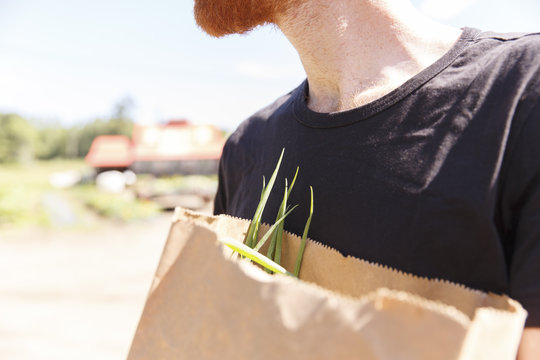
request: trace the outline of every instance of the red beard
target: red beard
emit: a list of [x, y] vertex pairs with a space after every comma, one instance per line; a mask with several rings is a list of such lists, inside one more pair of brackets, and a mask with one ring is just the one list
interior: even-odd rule
[[294, 0], [195, 0], [194, 13], [197, 24], [206, 32], [210, 35], [216, 37], [220, 37], [231, 34], [240, 34], [245, 33], [253, 29], [257, 26], [275, 22], [275, 16], [288, 8]]

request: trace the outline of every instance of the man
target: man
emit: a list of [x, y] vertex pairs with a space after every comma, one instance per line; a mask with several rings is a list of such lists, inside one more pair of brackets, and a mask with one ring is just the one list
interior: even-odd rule
[[[315, 212], [309, 236], [347, 254], [423, 276], [445, 279], [482, 290], [508, 294], [522, 303], [529, 313], [519, 355], [520, 359], [539, 358], [540, 351], [540, 128], [540, 34], [495, 34], [468, 28], [456, 29], [433, 22], [419, 14], [407, 0], [234, 0], [195, 0], [195, 14], [198, 24], [213, 37], [245, 32], [264, 23], [275, 23], [298, 51], [308, 79], [297, 88], [243, 123], [227, 142], [222, 158], [215, 211], [250, 219], [259, 200], [262, 176], [269, 177], [283, 147], [285, 155], [277, 184], [283, 184], [285, 176], [291, 179], [298, 164], [300, 173], [289, 203], [301, 205], [287, 219], [287, 229], [297, 234], [302, 232], [309, 204], [309, 185], [314, 186]], [[272, 222], [280, 202], [281, 189], [276, 189], [267, 206], [265, 221]]]

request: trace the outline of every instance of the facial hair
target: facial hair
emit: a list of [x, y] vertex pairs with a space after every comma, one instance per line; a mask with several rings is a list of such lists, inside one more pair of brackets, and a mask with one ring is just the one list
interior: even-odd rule
[[194, 13], [197, 24], [206, 32], [210, 35], [216, 37], [220, 37], [232, 34], [242, 34], [251, 30], [260, 25], [271, 23], [275, 23], [275, 17], [289, 8], [296, 0], [195, 0]]

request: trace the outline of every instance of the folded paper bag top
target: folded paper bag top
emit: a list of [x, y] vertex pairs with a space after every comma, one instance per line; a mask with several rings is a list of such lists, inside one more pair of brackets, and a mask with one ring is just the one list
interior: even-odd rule
[[[299, 280], [281, 275], [270, 275], [251, 263], [233, 258], [218, 239], [228, 237], [242, 240], [249, 225], [248, 221], [227, 216], [207, 216], [178, 208], [128, 356], [128, 360], [149, 359], [426, 359], [514, 359], [527, 313], [518, 303], [507, 297], [473, 290], [445, 281], [425, 279], [350, 257], [344, 257], [339, 252], [310, 240], [306, 247]], [[300, 241], [299, 237], [287, 233], [283, 242], [282, 265], [289, 270], [293, 268]], [[269, 228], [263, 226], [262, 235]]]

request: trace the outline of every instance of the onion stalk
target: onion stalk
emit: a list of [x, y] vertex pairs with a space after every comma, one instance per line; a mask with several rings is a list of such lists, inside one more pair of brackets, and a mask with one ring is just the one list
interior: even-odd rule
[[[263, 212], [275, 182], [284, 154], [285, 149], [283, 149], [276, 166], [267, 184], [263, 176], [263, 186], [259, 203], [256, 210], [247, 232], [243, 243], [227, 239], [223, 241], [226, 245], [241, 255], [241, 257], [246, 257], [262, 266], [270, 273], [278, 273], [298, 277], [306, 243], [308, 231], [310, 226], [313, 213], [313, 190], [310, 186], [311, 199], [309, 216], [305, 226], [299, 250], [296, 260], [294, 273], [287, 271], [280, 265], [282, 248], [282, 243], [285, 218], [298, 206], [289, 207], [288, 200], [297, 178], [299, 168], [297, 167], [296, 172], [290, 186], [288, 186], [288, 182], [285, 178], [285, 189], [282, 201], [275, 222], [259, 241], [258, 236]], [[266, 256], [258, 252], [270, 238], [270, 242]]]

